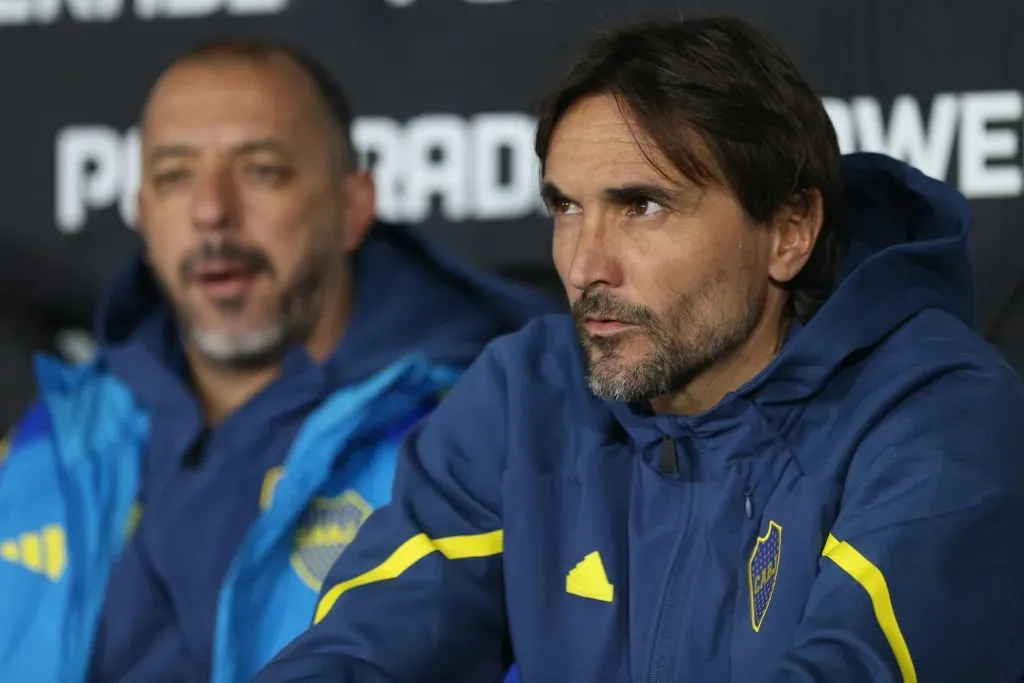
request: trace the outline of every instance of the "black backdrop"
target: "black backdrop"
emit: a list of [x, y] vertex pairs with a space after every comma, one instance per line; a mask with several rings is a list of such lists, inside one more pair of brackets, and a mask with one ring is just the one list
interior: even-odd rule
[[333, 67], [359, 112], [355, 144], [378, 174], [381, 213], [387, 218], [412, 221], [479, 263], [539, 282], [549, 279], [548, 224], [541, 216], [531, 147], [534, 106], [591, 30], [630, 18], [720, 12], [738, 14], [766, 30], [790, 51], [826, 101], [845, 150], [884, 150], [958, 186], [974, 203], [979, 326], [1020, 368], [1024, 365], [1024, 308], [1015, 309], [1015, 292], [1024, 277], [1021, 259], [1024, 182], [1021, 141], [1024, 130], [1024, 42], [1018, 37], [1024, 14], [1021, 0], [775, 0], [187, 0], [0, 0], [0, 181], [0, 293], [9, 317], [19, 317], [18, 339], [25, 345], [46, 341], [56, 327], [86, 326], [101, 285], [136, 240], [128, 224], [136, 169], [134, 125], [145, 90], [169, 59], [197, 39], [226, 34], [267, 35], [298, 43]]

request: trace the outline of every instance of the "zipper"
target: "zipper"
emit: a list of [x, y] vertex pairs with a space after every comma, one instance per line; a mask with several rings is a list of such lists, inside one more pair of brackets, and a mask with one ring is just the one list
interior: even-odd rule
[[[651, 663], [646, 683], [662, 683], [665, 679], [665, 662], [675, 630], [674, 614], [677, 600], [679, 579], [678, 567], [684, 544], [681, 542], [673, 559], [655, 631], [654, 646]], [[672, 468], [667, 465], [670, 461], [674, 466], [676, 462], [675, 442], [666, 436], [662, 442], [659, 464], [662, 473], [668, 474]], [[744, 512], [747, 519], [753, 519], [752, 489], [744, 489]]]
[[661, 683], [664, 679], [664, 672], [665, 660], [671, 636], [674, 630], [672, 619], [676, 600], [678, 583], [677, 566], [681, 552], [677, 552], [672, 564], [669, 581], [665, 593], [658, 619], [656, 631], [653, 655], [648, 677], [648, 683]]
[[[678, 569], [686, 535], [685, 530], [676, 549], [669, 572], [669, 576], [657, 621], [652, 658], [647, 679], [648, 683], [661, 683], [665, 677], [665, 660], [672, 642], [675, 629], [674, 614], [677, 600], [679, 579]], [[659, 460], [659, 470], [664, 474], [670, 475], [678, 473], [678, 466], [675, 440], [666, 435], [662, 441]], [[698, 494], [694, 488], [694, 498]]]

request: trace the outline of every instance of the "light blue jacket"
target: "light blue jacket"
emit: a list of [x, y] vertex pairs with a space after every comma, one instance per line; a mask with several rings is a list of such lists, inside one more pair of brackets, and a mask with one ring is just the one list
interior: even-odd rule
[[[3, 680], [30, 683], [77, 683], [84, 680], [109, 571], [131, 529], [149, 418], [122, 383], [93, 364], [75, 367], [44, 357], [36, 365], [42, 399], [11, 434], [0, 473], [0, 666]], [[439, 395], [455, 380], [455, 372], [408, 356], [362, 384], [339, 390], [306, 420], [282, 468], [269, 476], [261, 502], [264, 509], [236, 555], [221, 589], [212, 682], [248, 681], [268, 659], [309, 624], [317, 596], [292, 567], [302, 553], [313, 556], [318, 548], [336, 557], [338, 545], [346, 545], [369, 513], [388, 501], [399, 438], [351, 451], [361, 433], [382, 422], [406, 422], [427, 397]], [[307, 527], [308, 546], [296, 540], [295, 531], [303, 518], [314, 522]], [[332, 477], [334, 462], [343, 453], [346, 459], [345, 467]]]

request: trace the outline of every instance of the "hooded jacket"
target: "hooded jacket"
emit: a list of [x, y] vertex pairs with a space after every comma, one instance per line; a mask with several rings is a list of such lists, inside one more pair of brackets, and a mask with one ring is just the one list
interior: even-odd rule
[[498, 680], [513, 659], [524, 683], [612, 682], [811, 683], [1014, 681], [1024, 670], [1024, 553], [1012, 539], [1024, 528], [1024, 382], [973, 332], [968, 203], [951, 188], [887, 157], [863, 154], [844, 159], [847, 249], [841, 282], [809, 323], [792, 331], [773, 363], [706, 413], [688, 417], [652, 413], [641, 406], [600, 400], [588, 392], [571, 319], [547, 316], [492, 344], [427, 421], [413, 431], [402, 451], [393, 502], [374, 516], [328, 575], [312, 626], [257, 677], [258, 683], [475, 683]]
[[191, 388], [174, 316], [141, 258], [134, 258], [100, 307], [97, 319], [98, 355], [91, 363], [73, 367], [43, 356], [37, 365], [40, 400], [13, 431], [0, 472], [0, 670], [5, 680], [37, 683], [203, 681], [248, 681], [273, 654], [309, 624], [322, 578], [369, 514], [389, 500], [397, 447], [403, 432], [437, 405], [440, 396], [492, 338], [517, 329], [533, 316], [551, 309], [545, 300], [490, 275], [466, 269], [399, 226], [378, 225], [353, 258], [355, 302], [343, 338], [326, 363], [315, 363], [300, 346], [287, 352], [280, 377], [215, 427], [207, 426]]

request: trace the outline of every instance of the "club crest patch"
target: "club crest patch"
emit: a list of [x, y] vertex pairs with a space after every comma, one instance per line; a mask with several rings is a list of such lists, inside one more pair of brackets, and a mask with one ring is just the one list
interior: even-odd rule
[[782, 527], [774, 521], [770, 521], [766, 535], [757, 537], [748, 565], [748, 579], [752, 625], [754, 631], [758, 633], [769, 607], [776, 584], [781, 556], [782, 538]]
[[303, 517], [295, 538], [295, 543], [291, 558], [291, 564], [302, 581], [315, 591], [319, 591], [331, 567], [352, 541], [373, 510], [372, 506], [354, 490], [347, 490], [334, 498], [315, 498]]

